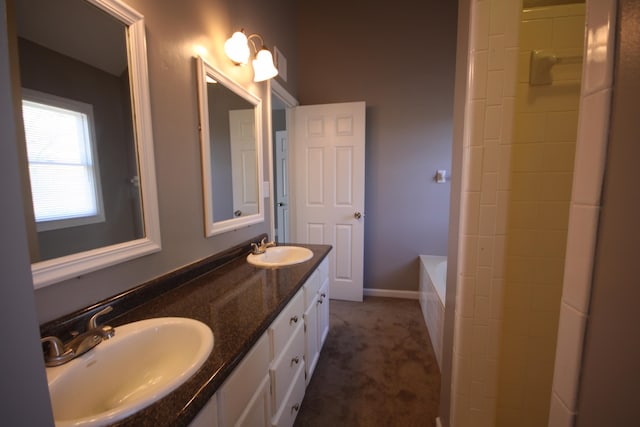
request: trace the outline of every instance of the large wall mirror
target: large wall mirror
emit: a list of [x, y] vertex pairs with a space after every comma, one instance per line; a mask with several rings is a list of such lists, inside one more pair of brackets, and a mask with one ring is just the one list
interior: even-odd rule
[[38, 288], [160, 250], [160, 237], [148, 88], [146, 50], [143, 16], [116, 0], [20, 0], [15, 2], [17, 55], [13, 55], [19, 80], [15, 102], [21, 106], [25, 138], [18, 141], [21, 164], [24, 201], [34, 284]]
[[262, 160], [261, 100], [214, 68], [200, 57], [196, 58], [197, 68], [201, 148], [202, 157], [205, 235], [210, 236], [264, 221], [264, 212], [261, 188]]

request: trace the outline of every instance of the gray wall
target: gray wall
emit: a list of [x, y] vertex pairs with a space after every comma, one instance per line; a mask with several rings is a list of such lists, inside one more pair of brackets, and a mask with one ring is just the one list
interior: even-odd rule
[[364, 288], [416, 290], [418, 281], [418, 254], [447, 255], [447, 245], [450, 184], [434, 184], [433, 177], [438, 169], [450, 169], [451, 155], [454, 73], [456, 42], [457, 3], [452, 1], [428, 2], [402, 1], [394, 3], [392, 9], [369, 3], [328, 0], [321, 2], [299, 2], [298, 19], [299, 100], [302, 105], [355, 101], [366, 101], [366, 166]]
[[640, 341], [638, 337], [640, 289], [638, 275], [638, 256], [640, 252], [640, 193], [638, 186], [640, 175], [638, 164], [640, 157], [640, 127], [637, 103], [640, 93], [640, 29], [638, 25], [640, 2], [636, 0], [620, 0], [619, 5], [619, 24], [610, 135], [607, 157], [602, 206], [595, 259], [591, 306], [583, 356], [583, 369], [580, 383], [577, 426], [582, 427], [640, 425], [640, 414], [638, 410], [640, 374]]
[[3, 425], [20, 426], [43, 426], [52, 425], [52, 413], [49, 401], [44, 365], [40, 346], [29, 257], [21, 195], [16, 144], [10, 143], [16, 139], [15, 119], [21, 115], [21, 111], [13, 105], [9, 96], [3, 95], [11, 93], [12, 84], [9, 79], [9, 72], [6, 5], [4, 0], [0, 0], [0, 95], [0, 158], [0, 199], [3, 207], [0, 211], [0, 268], [2, 274], [0, 281], [0, 323], [2, 327], [0, 334], [5, 347], [0, 354], [0, 396], [0, 411]]
[[[263, 99], [267, 94], [265, 83], [253, 84], [251, 67], [236, 67], [223, 55], [223, 43], [234, 31], [243, 27], [249, 32], [261, 33], [269, 47], [276, 45], [288, 58], [288, 82], [281, 82], [291, 94], [296, 95], [297, 78], [295, 41], [294, 8], [292, 0], [281, 0], [268, 2], [219, 0], [195, 0], [188, 2], [159, 2], [152, 0], [127, 0], [129, 4], [145, 16], [149, 70], [152, 121], [154, 140], [162, 241], [162, 251], [154, 254], [41, 289], [35, 293], [39, 323], [41, 323], [131, 288], [141, 283], [197, 260], [201, 259], [269, 230], [269, 211], [264, 223], [209, 238], [204, 238], [200, 153], [198, 130], [196, 77], [194, 55], [203, 48], [210, 63]], [[0, 169], [4, 169], [7, 158], [0, 158]], [[10, 211], [17, 208], [16, 204], [5, 207]], [[263, 108], [264, 120], [268, 117], [267, 109]], [[263, 139], [268, 141], [265, 124]], [[265, 171], [269, 170], [265, 161]]]

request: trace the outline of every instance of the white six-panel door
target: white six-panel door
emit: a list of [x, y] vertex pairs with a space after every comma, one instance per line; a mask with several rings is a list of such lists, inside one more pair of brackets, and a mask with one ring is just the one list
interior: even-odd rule
[[295, 214], [296, 240], [301, 243], [322, 244], [332, 244], [330, 268], [330, 298], [362, 302], [363, 292], [364, 209], [365, 155], [365, 102], [354, 102], [296, 107], [294, 111], [295, 139], [291, 148], [294, 152], [295, 181], [293, 185], [295, 198]]
[[229, 110], [230, 136], [232, 167], [233, 206], [234, 217], [258, 214], [258, 196], [257, 187], [258, 183], [256, 159], [255, 126], [255, 113], [253, 109]]
[[287, 161], [288, 157], [287, 131], [277, 131], [275, 143], [275, 161], [277, 165], [276, 170], [276, 210], [278, 227], [277, 228], [277, 239], [278, 243], [285, 242], [290, 242], [289, 229], [289, 198], [288, 165]]

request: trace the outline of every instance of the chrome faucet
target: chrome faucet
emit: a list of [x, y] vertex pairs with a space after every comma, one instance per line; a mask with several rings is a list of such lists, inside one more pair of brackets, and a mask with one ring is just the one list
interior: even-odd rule
[[252, 250], [252, 254], [256, 255], [265, 253], [267, 248], [276, 246], [276, 244], [274, 241], [268, 242], [266, 242], [266, 238], [267, 237], [263, 238], [259, 244], [255, 243], [251, 243]]
[[69, 342], [64, 343], [58, 338], [54, 336], [49, 336], [41, 338], [41, 343], [48, 343], [48, 350], [45, 355], [45, 364], [49, 367], [58, 366], [68, 362], [85, 353], [99, 344], [104, 340], [111, 338], [115, 333], [115, 329], [107, 325], [98, 326], [97, 318], [114, 310], [112, 306], [108, 306], [93, 315], [88, 321], [87, 330], [83, 333], [75, 335]]

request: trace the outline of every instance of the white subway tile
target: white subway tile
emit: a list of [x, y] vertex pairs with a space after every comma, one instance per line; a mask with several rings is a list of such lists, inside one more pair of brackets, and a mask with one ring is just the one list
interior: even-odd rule
[[503, 70], [505, 67], [505, 57], [506, 51], [504, 45], [504, 37], [503, 33], [498, 35], [493, 35], [489, 37], [489, 45], [488, 68], [490, 71], [495, 70]]
[[479, 231], [480, 236], [494, 236], [496, 228], [496, 216], [497, 210], [496, 205], [482, 205], [481, 203], [480, 208]]
[[595, 205], [599, 205], [606, 158], [606, 150], [608, 135], [610, 90], [604, 90], [583, 98], [579, 120], [578, 135], [575, 158], [575, 168], [573, 180], [573, 192], [572, 199], [575, 203]]
[[[489, 312], [490, 308], [489, 303], [489, 298], [482, 296], [475, 296], [474, 319], [474, 325], [483, 325], [487, 326], [489, 321]], [[485, 357], [486, 355], [486, 342], [488, 331], [487, 327], [484, 329], [484, 338], [485, 340], [483, 344], [484, 352]]]
[[478, 240], [478, 266], [487, 267], [491, 267], [493, 263], [493, 251], [494, 239], [493, 235], [488, 237], [480, 237]]
[[519, 42], [519, 37], [520, 15], [522, 7], [522, 1], [517, 1], [509, 0], [505, 2], [503, 11], [505, 22], [505, 27], [504, 31], [505, 37], [505, 47], [517, 47]]
[[508, 97], [515, 97], [518, 77], [518, 59], [519, 57], [517, 48], [509, 48], [505, 50], [504, 63], [504, 83], [503, 96]]
[[474, 146], [469, 149], [469, 167], [467, 187], [467, 191], [481, 191], [482, 177], [483, 148], [481, 147]]
[[494, 35], [503, 35], [506, 30], [506, 21], [507, 17], [506, 14], [507, 10], [506, 7], [506, 3], [514, 0], [491, 0], [490, 9], [490, 21], [489, 34]]
[[563, 17], [558, 17], [553, 19], [552, 42], [552, 49], [575, 48], [582, 50], [584, 45], [585, 31], [585, 20], [584, 16], [567, 16]]
[[[459, 289], [460, 298], [458, 299], [459, 305], [459, 311], [462, 317], [467, 318], [472, 318], [474, 314], [475, 292], [474, 293], [476, 279], [472, 276], [462, 276], [460, 280], [460, 291]], [[461, 350], [460, 353], [464, 354]]]
[[475, 276], [475, 272], [477, 267], [478, 237], [477, 236], [465, 236], [463, 242], [462, 254], [461, 255], [462, 274], [466, 276]]
[[[497, 173], [492, 172], [490, 173], [484, 173], [483, 178], [481, 194], [481, 204], [497, 204]], [[497, 158], [498, 148], [491, 148], [491, 152], [487, 153], [488, 149], [485, 147], [485, 158], [484, 165], [487, 165], [489, 163], [487, 159], [488, 157], [493, 156]], [[497, 153], [494, 155], [493, 152]]]
[[566, 303], [583, 313], [588, 312], [591, 291], [593, 260], [597, 235], [597, 228], [600, 209], [596, 206], [586, 206], [573, 204], [570, 211], [564, 277], [563, 298]]
[[487, 90], [487, 105], [499, 105], [502, 103], [504, 80], [504, 70], [496, 70], [494, 71], [488, 71]]
[[479, 0], [472, 3], [472, 39], [471, 41], [472, 49], [476, 51], [488, 49], [488, 41], [490, 21], [490, 0]]
[[473, 55], [471, 87], [471, 99], [482, 99], [486, 98], [487, 86], [488, 58], [488, 52], [487, 50], [475, 52]]
[[587, 32], [587, 42], [585, 63], [586, 65], [582, 83], [584, 94], [590, 94], [603, 89], [608, 88], [612, 85], [615, 42], [616, 14], [616, 0], [600, 0], [596, 1], [589, 1], [587, 5], [587, 18], [586, 22]]
[[477, 270], [476, 282], [475, 293], [476, 296], [482, 296], [489, 297], [491, 288], [491, 268], [485, 267], [479, 267]]
[[513, 140], [513, 128], [515, 113], [515, 97], [504, 97], [502, 101], [502, 128], [500, 142], [502, 144], [511, 144]]
[[464, 218], [464, 228], [463, 233], [469, 235], [474, 235], [478, 234], [479, 230], [478, 223], [479, 225], [480, 199], [480, 192], [466, 192], [464, 195], [465, 198], [464, 203], [464, 207], [465, 211], [463, 212]]
[[578, 381], [581, 369], [581, 357], [583, 348], [584, 334], [586, 319], [585, 315], [566, 304], [562, 302], [560, 312], [553, 384], [555, 391], [564, 404], [571, 410], [575, 410], [577, 402], [577, 395]]
[[485, 139], [499, 139], [501, 135], [502, 117], [502, 107], [499, 105], [493, 105], [491, 106], [487, 106], [485, 116], [485, 122], [484, 135]]
[[471, 132], [470, 145], [483, 145], [484, 135], [485, 109], [486, 100], [482, 99], [470, 101], [470, 118]]
[[548, 427], [573, 427], [574, 425], [575, 414], [566, 407], [555, 393], [552, 393], [549, 415]]
[[521, 22], [520, 27], [520, 41], [519, 46], [521, 50], [544, 49], [548, 49], [552, 47], [552, 35], [553, 25], [551, 20], [542, 19], [544, 20], [526, 20]]
[[498, 191], [497, 194], [496, 217], [496, 233], [498, 236], [502, 236], [506, 234], [508, 225], [508, 221], [507, 217], [509, 209], [509, 191]]
[[490, 319], [495, 320], [501, 320], [503, 317], [503, 309], [504, 281], [501, 279], [493, 279], [492, 284], [490, 302]]

